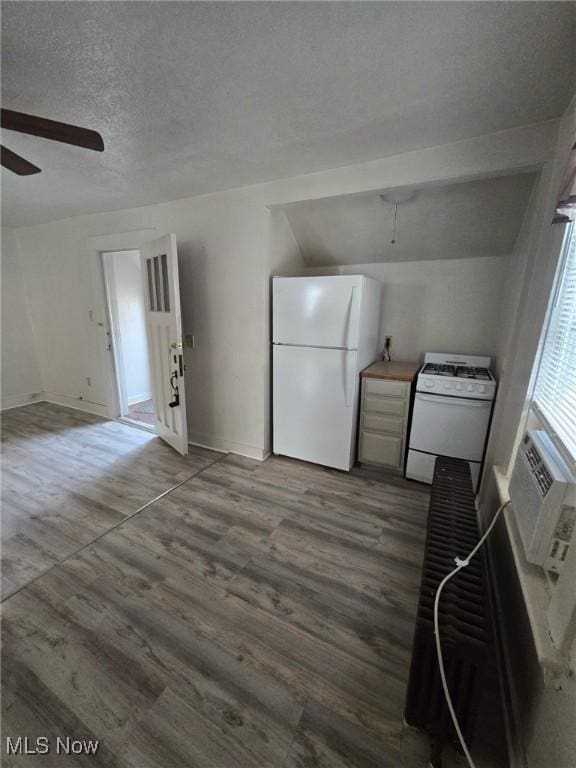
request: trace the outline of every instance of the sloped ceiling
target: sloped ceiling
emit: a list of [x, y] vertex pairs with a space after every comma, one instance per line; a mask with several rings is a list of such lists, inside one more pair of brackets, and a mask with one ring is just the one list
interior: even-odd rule
[[520, 228], [536, 175], [531, 173], [510, 176], [487, 179], [416, 191], [413, 198], [398, 206], [396, 244], [391, 244], [394, 219], [394, 204], [382, 199], [381, 193], [326, 199], [289, 205], [284, 208], [306, 265], [321, 266], [478, 257], [504, 255], [511, 251]]
[[279, 2], [2, 2], [2, 106], [100, 130], [107, 148], [102, 155], [6, 131], [5, 144], [42, 168], [42, 174], [25, 178], [2, 171], [4, 221], [17, 227], [83, 213], [125, 208], [356, 163], [557, 117], [565, 110], [570, 97], [576, 62], [574, 3], [557, 2]]

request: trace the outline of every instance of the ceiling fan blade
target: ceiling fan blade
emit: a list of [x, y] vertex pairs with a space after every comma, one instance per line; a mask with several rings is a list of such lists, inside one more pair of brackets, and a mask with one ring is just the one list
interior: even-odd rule
[[5, 109], [1, 109], [1, 125], [3, 129], [15, 131], [97, 151], [104, 151], [104, 140], [98, 132], [88, 129], [47, 119]]
[[15, 153], [3, 146], [0, 146], [0, 165], [21, 176], [32, 175], [41, 172], [41, 169], [34, 165]]

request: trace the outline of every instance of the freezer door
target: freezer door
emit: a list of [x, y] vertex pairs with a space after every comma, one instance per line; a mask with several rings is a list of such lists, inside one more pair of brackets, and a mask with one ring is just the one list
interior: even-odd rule
[[425, 394], [416, 392], [409, 445], [410, 449], [434, 454], [480, 462], [482, 458], [492, 405], [491, 401], [486, 401]]
[[359, 330], [359, 310], [363, 278], [356, 276], [307, 277], [273, 278], [273, 343], [280, 344], [336, 348], [357, 349]]
[[296, 458], [348, 471], [353, 462], [358, 394], [357, 352], [351, 351], [304, 347], [273, 346], [273, 449], [274, 453]]

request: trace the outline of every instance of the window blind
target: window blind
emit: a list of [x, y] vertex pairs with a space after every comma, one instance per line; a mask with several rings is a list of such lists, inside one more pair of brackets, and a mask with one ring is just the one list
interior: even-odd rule
[[574, 458], [576, 458], [576, 227], [573, 222], [566, 241], [559, 279], [545, 339], [534, 391], [533, 400]]

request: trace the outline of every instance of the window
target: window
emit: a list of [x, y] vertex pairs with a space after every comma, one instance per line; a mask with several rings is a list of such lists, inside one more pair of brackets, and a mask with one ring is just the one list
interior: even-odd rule
[[153, 312], [170, 312], [170, 302], [168, 276], [167, 254], [162, 254], [160, 257], [156, 256], [146, 259], [146, 264], [148, 289], [149, 309]]
[[572, 222], [566, 236], [560, 271], [543, 347], [534, 389], [533, 402], [571, 454], [576, 460], [576, 225]]

